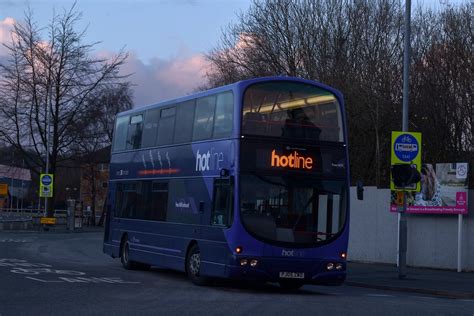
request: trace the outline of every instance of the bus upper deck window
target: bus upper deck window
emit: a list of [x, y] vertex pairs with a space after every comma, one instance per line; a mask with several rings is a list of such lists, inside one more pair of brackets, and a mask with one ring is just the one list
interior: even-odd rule
[[126, 150], [127, 134], [128, 128], [129, 116], [123, 116], [117, 118], [116, 123], [114, 135], [113, 150], [114, 151]]
[[313, 85], [299, 82], [273, 81], [253, 84], [245, 90], [242, 112], [242, 135], [249, 135], [284, 138], [294, 140], [343, 142], [342, 116], [339, 102], [335, 94], [326, 89]]
[[213, 137], [218, 138], [228, 137], [231, 135], [233, 124], [233, 96], [232, 92], [225, 92], [227, 93], [222, 93], [217, 96], [217, 100], [215, 114], [214, 126]]
[[130, 123], [128, 131], [127, 141], [127, 145], [126, 149], [136, 149], [140, 148], [142, 136], [143, 126], [143, 116], [144, 115], [141, 114], [133, 116], [130, 119]]

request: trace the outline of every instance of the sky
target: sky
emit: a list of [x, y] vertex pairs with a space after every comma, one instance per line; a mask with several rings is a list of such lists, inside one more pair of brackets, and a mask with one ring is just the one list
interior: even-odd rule
[[[132, 74], [129, 78], [133, 85], [135, 106], [140, 106], [191, 93], [204, 83], [207, 64], [204, 55], [216, 46], [222, 33], [222, 28], [237, 21], [237, 13], [247, 11], [252, 0], [76, 0], [76, 10], [83, 13], [82, 19], [78, 25], [78, 30], [88, 28], [83, 43], [101, 42], [95, 46], [94, 54], [101, 56], [110, 56], [124, 48], [130, 55], [128, 60], [121, 70], [122, 74]], [[30, 7], [39, 26], [47, 26], [55, 9], [57, 13], [72, 6], [74, 0], [0, 0], [0, 44], [8, 40], [12, 23], [22, 20], [26, 7]], [[457, 3], [463, 0], [422, 0], [425, 5], [435, 7], [447, 3]], [[0, 58], [6, 49], [0, 48]]]
[[[238, 12], [248, 10], [251, 0], [77, 0], [76, 7], [83, 15], [77, 29], [87, 28], [84, 43], [101, 42], [95, 46], [95, 54], [102, 56], [112, 55], [123, 48], [131, 55], [120, 71], [125, 74], [133, 74], [129, 78], [133, 85], [135, 106], [140, 106], [191, 93], [199, 86], [203, 84], [207, 65], [204, 55], [216, 46], [222, 33], [222, 28], [237, 20]], [[26, 8], [30, 5], [38, 25], [46, 26], [51, 19], [54, 10], [61, 13], [64, 8], [69, 9], [74, 2], [69, 0], [0, 0], [0, 42], [6, 41], [13, 22], [22, 20]], [[0, 56], [5, 53], [5, 49], [0, 48]]]

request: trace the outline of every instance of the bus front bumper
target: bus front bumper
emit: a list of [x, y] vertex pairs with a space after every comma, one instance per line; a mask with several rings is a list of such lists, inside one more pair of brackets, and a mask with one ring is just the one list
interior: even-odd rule
[[[341, 261], [318, 260], [318, 261], [306, 259], [304, 260], [291, 260], [276, 258], [259, 258], [256, 266], [252, 267], [248, 264], [244, 266], [232, 264], [227, 266], [227, 277], [232, 279], [251, 280], [269, 282], [277, 282], [287, 280], [299, 281], [305, 284], [326, 285], [339, 285], [343, 284], [346, 278], [346, 263]], [[326, 267], [329, 262], [342, 264], [342, 268], [338, 270], [334, 269], [328, 271]], [[240, 263], [238, 258], [236, 263]]]

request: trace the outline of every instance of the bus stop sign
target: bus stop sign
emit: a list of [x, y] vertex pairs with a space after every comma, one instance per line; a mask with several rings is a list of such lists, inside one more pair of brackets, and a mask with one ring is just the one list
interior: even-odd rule
[[420, 145], [418, 141], [414, 136], [409, 133], [403, 133], [397, 136], [394, 141], [393, 150], [395, 154], [398, 159], [404, 162], [409, 163], [415, 160], [418, 155], [420, 151]]
[[53, 174], [41, 174], [40, 177], [40, 197], [52, 197], [53, 195]]
[[[392, 170], [394, 165], [410, 165], [421, 173], [421, 133], [413, 132], [405, 132], [393, 131], [392, 133], [391, 160]], [[409, 187], [397, 187], [394, 183], [392, 174], [391, 177], [391, 190], [414, 191], [419, 191], [420, 187], [419, 183], [413, 185]]]

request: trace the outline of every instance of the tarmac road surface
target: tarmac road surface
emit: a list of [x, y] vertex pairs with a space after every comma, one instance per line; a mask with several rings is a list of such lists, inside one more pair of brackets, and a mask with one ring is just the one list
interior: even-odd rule
[[275, 284], [256, 284], [218, 280], [213, 286], [199, 287], [191, 284], [183, 273], [156, 268], [149, 271], [129, 271], [122, 268], [119, 260], [102, 254], [102, 232], [66, 233], [0, 232], [0, 316], [21, 315], [182, 315], [380, 315], [474, 315], [474, 299], [452, 299], [419, 294], [377, 290], [344, 285], [339, 287], [305, 286], [297, 292], [285, 292]]

